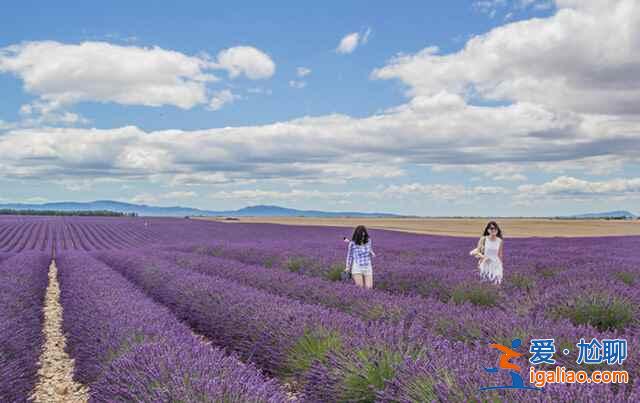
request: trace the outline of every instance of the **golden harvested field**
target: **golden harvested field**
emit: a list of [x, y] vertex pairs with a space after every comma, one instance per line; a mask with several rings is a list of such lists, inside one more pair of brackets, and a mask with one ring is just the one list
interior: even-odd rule
[[[221, 218], [200, 218], [205, 219], [231, 223], [270, 223], [290, 225], [308, 225], [354, 227], [359, 224], [363, 224], [370, 228], [393, 230], [407, 232], [438, 235], [465, 236], [478, 236], [484, 228], [488, 219], [416, 218], [316, 218], [294, 217], [243, 217], [237, 220], [225, 220]], [[573, 237], [606, 236], [640, 235], [640, 220], [630, 221], [608, 220], [571, 220], [549, 219], [496, 219], [507, 237]]]

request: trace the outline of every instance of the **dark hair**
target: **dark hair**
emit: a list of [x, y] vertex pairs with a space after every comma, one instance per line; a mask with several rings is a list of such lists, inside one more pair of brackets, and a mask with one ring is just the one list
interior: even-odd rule
[[352, 241], [358, 245], [362, 245], [366, 244], [369, 240], [369, 236], [365, 226], [364, 225], [360, 225], [355, 228], [352, 238]]
[[502, 239], [503, 238], [501, 229], [495, 221], [489, 221], [486, 226], [483, 233], [483, 236], [487, 236], [491, 234], [489, 234], [489, 229], [492, 225], [493, 226], [497, 229], [497, 233], [496, 235], [497, 237]]

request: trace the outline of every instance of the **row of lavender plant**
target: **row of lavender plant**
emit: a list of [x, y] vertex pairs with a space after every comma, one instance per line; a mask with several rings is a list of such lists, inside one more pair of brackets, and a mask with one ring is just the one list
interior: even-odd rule
[[[213, 276], [182, 269], [163, 260], [129, 252], [114, 252], [97, 253], [98, 258], [125, 275], [156, 299], [171, 308], [178, 317], [190, 324], [195, 331], [202, 334], [216, 344], [224, 345], [239, 353], [243, 359], [255, 362], [271, 374], [288, 381], [304, 392], [305, 398], [314, 401], [373, 401], [384, 389], [406, 357], [430, 356], [432, 361], [441, 363], [442, 371], [457, 379], [466, 370], [440, 358], [455, 355], [479, 369], [478, 350], [461, 344], [450, 343], [407, 324], [391, 325], [364, 322], [340, 312], [270, 294]], [[453, 388], [437, 378], [430, 377], [431, 381], [443, 399], [465, 392], [473, 395], [474, 390], [458, 384]], [[438, 345], [438, 350], [428, 349], [432, 345]]]
[[[419, 325], [454, 340], [469, 342], [487, 342], [511, 339], [515, 327], [521, 332], [530, 331], [529, 335], [546, 327], [551, 328], [552, 323], [545, 323], [545, 318], [525, 318], [515, 323], [512, 315], [500, 308], [481, 308], [473, 306], [468, 301], [460, 300], [461, 304], [446, 304], [436, 300], [412, 296], [393, 295], [379, 290], [370, 291], [355, 287], [350, 284], [331, 282], [321, 279], [242, 263], [236, 260], [198, 254], [175, 252], [158, 252], [154, 255], [172, 262], [181, 267], [229, 279], [273, 293], [296, 299], [308, 303], [317, 304], [340, 310], [368, 320], [382, 319], [391, 323], [414, 320]], [[566, 326], [571, 324], [559, 323]]]
[[[640, 242], [639, 237], [625, 237], [614, 239], [526, 239], [510, 240], [505, 259], [505, 281], [499, 289], [481, 284], [475, 261], [467, 255], [469, 240], [447, 237], [424, 237], [421, 241], [430, 247], [421, 249], [420, 245], [412, 236], [405, 240], [405, 251], [398, 242], [387, 234], [388, 249], [381, 245], [374, 266], [375, 287], [399, 294], [407, 293], [433, 297], [445, 302], [464, 299], [466, 294], [473, 293], [480, 304], [494, 306], [501, 305], [512, 314], [532, 315], [555, 304], [572, 303], [572, 299], [585, 299], [581, 290], [590, 288], [589, 283], [599, 282], [603, 299], [615, 303], [623, 294], [626, 306], [640, 305], [640, 295], [634, 286], [640, 277], [640, 258], [630, 253]], [[242, 262], [277, 268], [313, 276], [337, 277], [345, 265], [341, 262], [328, 267], [338, 250], [342, 252], [345, 247], [308, 241], [302, 236], [300, 241], [272, 240], [238, 243], [218, 241], [207, 247], [199, 247], [192, 244], [173, 246], [177, 251], [191, 251], [236, 259]], [[544, 299], [548, 296], [561, 296], [551, 301]], [[398, 234], [400, 240], [409, 235]], [[562, 300], [563, 293], [571, 298]]]
[[[597, 329], [588, 323], [575, 325], [566, 318], [549, 318], [549, 312], [541, 310], [528, 315], [516, 315], [501, 308], [478, 307], [466, 302], [460, 305], [443, 303], [437, 300], [394, 295], [379, 291], [368, 291], [349, 285], [257, 266], [244, 264], [235, 260], [197, 254], [174, 252], [158, 252], [154, 255], [172, 262], [179, 266], [202, 273], [225, 278], [308, 303], [317, 304], [338, 309], [365, 319], [381, 319], [391, 323], [413, 320], [416, 325], [449, 339], [484, 345], [493, 342], [508, 344], [515, 336], [527, 343], [531, 338], [554, 337], [562, 347], [571, 347], [584, 335], [601, 339], [619, 337], [624, 329], [616, 332], [604, 329]], [[634, 374], [640, 372], [636, 357], [630, 357], [625, 367]], [[561, 359], [566, 367], [575, 367], [575, 354]], [[632, 343], [636, 340], [633, 332], [626, 332]], [[553, 298], [542, 292], [541, 300]], [[589, 288], [584, 295], [592, 295]], [[155, 257], [148, 257], [149, 262], [154, 261]]]
[[243, 364], [220, 350], [204, 344], [196, 337], [165, 308], [153, 302], [123, 277], [87, 254], [64, 254], [57, 259], [63, 311], [63, 327], [67, 337], [67, 350], [75, 360], [75, 380], [90, 386], [91, 401], [167, 401], [284, 402], [288, 398], [274, 381], [268, 381], [253, 366]]
[[[374, 263], [376, 286], [396, 293], [414, 293], [438, 298], [445, 301], [450, 298], [456, 286], [462, 282], [479, 280], [474, 258], [468, 257], [468, 250], [474, 246], [475, 239], [397, 234], [389, 235], [387, 231], [377, 231], [385, 241], [376, 241], [374, 246], [379, 251]], [[583, 265], [597, 262], [600, 272], [599, 277], [622, 277], [631, 282], [637, 281], [640, 259], [629, 252], [640, 243], [639, 237], [621, 237], [614, 239], [519, 239], [506, 241], [505, 256], [505, 282], [515, 288], [538, 286], [556, 283], [554, 277], [562, 273], [575, 279], [582, 278]], [[206, 253], [236, 259], [246, 263], [279, 268], [308, 275], [335, 278], [344, 267], [344, 244], [330, 239], [324, 242], [307, 239], [306, 232], [296, 228], [288, 237], [255, 241], [231, 242], [221, 239], [212, 240], [210, 244], [199, 248], [193, 245], [177, 248], [183, 251], [199, 250]], [[322, 233], [323, 229], [306, 228], [307, 233], [312, 231]]]
[[[411, 401], [404, 398], [417, 394], [422, 397], [414, 401], [466, 401], [470, 399], [500, 399], [500, 394], [478, 392], [478, 385], [509, 382], [503, 375], [492, 379], [482, 368], [482, 364], [491, 363], [495, 358], [489, 349], [450, 341], [430, 334], [424, 328], [401, 323], [394, 325], [374, 323], [367, 325], [348, 315], [262, 292], [236, 283], [178, 268], [164, 261], [133, 253], [107, 252], [99, 254], [100, 258], [130, 278], [154, 297], [168, 306], [196, 330], [217, 343], [224, 344], [237, 351], [246, 359], [253, 360], [271, 373], [298, 384], [305, 393], [305, 398], [314, 401]], [[608, 387], [597, 388], [597, 393], [589, 390], [574, 390], [553, 386], [548, 389], [544, 399], [558, 399], [573, 394], [579, 397], [592, 396], [614, 396], [614, 391]], [[622, 388], [616, 396], [621, 399], [630, 394], [629, 390]], [[419, 369], [409, 376], [406, 368]]]
[[8, 258], [0, 264], [0, 401], [27, 402], [31, 393], [37, 381], [38, 361], [42, 345], [44, 341], [42, 330], [44, 319], [43, 309], [45, 294], [48, 282], [47, 272], [49, 261], [47, 256], [39, 253], [25, 253]]

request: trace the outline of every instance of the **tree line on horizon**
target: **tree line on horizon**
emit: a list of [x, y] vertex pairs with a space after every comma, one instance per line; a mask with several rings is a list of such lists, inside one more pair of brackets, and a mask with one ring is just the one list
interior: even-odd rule
[[39, 210], [27, 209], [23, 210], [7, 209], [0, 209], [0, 215], [11, 215], [24, 216], [28, 215], [35, 216], [90, 216], [113, 217], [136, 217], [139, 215], [134, 212], [128, 213], [105, 210], [85, 211], [71, 211], [49, 210]]

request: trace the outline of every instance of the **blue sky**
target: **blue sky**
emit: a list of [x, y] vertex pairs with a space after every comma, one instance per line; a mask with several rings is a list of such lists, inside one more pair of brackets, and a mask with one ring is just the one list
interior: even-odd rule
[[427, 215], [546, 215], [625, 208], [633, 211], [640, 194], [639, 159], [630, 150], [640, 144], [640, 81], [632, 71], [639, 62], [640, 41], [615, 42], [638, 34], [639, 9], [630, 1], [590, 1], [489, 0], [473, 1], [379, 3], [359, 1], [304, 4], [283, 1], [272, 7], [260, 2], [111, 2], [99, 5], [66, 0], [55, 4], [27, 1], [4, 5], [5, 23], [0, 28], [0, 80], [4, 102], [0, 103], [0, 202], [109, 199], [219, 209], [265, 203], [313, 209], [383, 211]]

